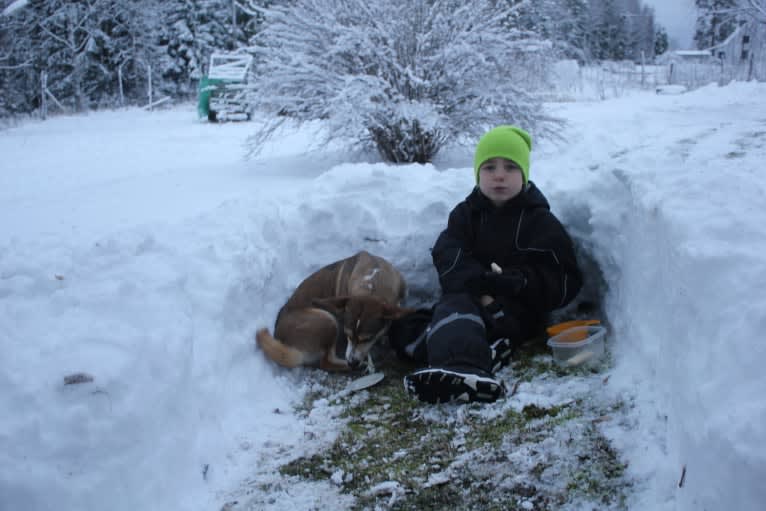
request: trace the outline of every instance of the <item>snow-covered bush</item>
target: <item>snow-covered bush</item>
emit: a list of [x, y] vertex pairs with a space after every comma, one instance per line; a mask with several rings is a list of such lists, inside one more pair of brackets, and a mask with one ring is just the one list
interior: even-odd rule
[[509, 25], [515, 8], [509, 1], [478, 0], [470, 3], [456, 0], [390, 0], [382, 3], [365, 0], [296, 0], [283, 5], [261, 10], [265, 16], [264, 29], [256, 36], [252, 50], [258, 61], [254, 107], [275, 120], [265, 124], [249, 141], [255, 153], [287, 117], [302, 123], [319, 119], [327, 122], [327, 138], [353, 140], [375, 146], [385, 160], [396, 162], [428, 162], [446, 143], [474, 137], [496, 123], [517, 123], [541, 136], [555, 128], [555, 121], [543, 113], [539, 100], [531, 93], [546, 80], [551, 45], [533, 33]]

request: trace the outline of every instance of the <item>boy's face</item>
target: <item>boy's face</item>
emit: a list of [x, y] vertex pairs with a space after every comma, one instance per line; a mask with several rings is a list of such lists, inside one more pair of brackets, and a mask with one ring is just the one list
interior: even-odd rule
[[486, 161], [479, 168], [479, 187], [481, 192], [496, 206], [500, 206], [520, 193], [524, 183], [521, 169], [512, 161], [504, 158], [497, 157]]

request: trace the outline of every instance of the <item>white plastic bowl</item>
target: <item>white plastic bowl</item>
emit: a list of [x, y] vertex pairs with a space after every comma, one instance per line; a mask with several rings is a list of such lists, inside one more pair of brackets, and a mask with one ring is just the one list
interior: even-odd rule
[[598, 325], [588, 325], [569, 328], [550, 338], [547, 343], [552, 349], [554, 361], [562, 367], [572, 367], [596, 363], [601, 359], [604, 353], [604, 343], [606, 332], [605, 327]]

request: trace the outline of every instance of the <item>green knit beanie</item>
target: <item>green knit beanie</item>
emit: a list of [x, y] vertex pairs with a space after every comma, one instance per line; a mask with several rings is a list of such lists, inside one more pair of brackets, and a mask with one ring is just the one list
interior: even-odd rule
[[529, 180], [529, 155], [532, 146], [530, 134], [521, 128], [510, 125], [502, 125], [494, 128], [481, 137], [476, 148], [474, 160], [474, 168], [477, 185], [479, 181], [479, 169], [482, 163], [492, 158], [501, 157], [511, 160], [521, 168], [525, 185]]

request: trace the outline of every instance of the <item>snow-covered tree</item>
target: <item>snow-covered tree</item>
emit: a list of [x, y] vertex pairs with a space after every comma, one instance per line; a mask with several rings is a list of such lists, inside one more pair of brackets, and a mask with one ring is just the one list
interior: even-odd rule
[[[230, 50], [243, 46], [252, 34], [251, 16], [238, 0], [134, 0], [127, 2], [116, 0], [29, 0], [23, 3], [15, 2], [12, 10], [4, 8], [0, 17], [0, 115], [33, 110], [40, 105], [41, 75], [47, 75], [48, 88], [64, 107], [78, 110], [130, 102], [146, 103], [150, 77], [155, 93], [177, 98], [188, 97], [196, 92], [196, 81], [203, 72], [210, 54], [215, 51]], [[6, 0], [1, 4], [8, 8], [11, 4]]]
[[158, 72], [162, 80], [162, 88], [164, 93], [177, 97], [193, 93], [198, 79], [206, 72], [206, 66], [211, 53], [235, 49], [238, 45], [232, 32], [231, 11], [231, 0], [176, 0], [162, 4], [161, 12], [163, 23], [156, 33], [158, 46], [162, 49], [159, 53]]
[[28, 7], [34, 13], [36, 23], [33, 29], [32, 40], [36, 47], [36, 62], [39, 69], [47, 72], [50, 77], [49, 88], [76, 110], [82, 110], [90, 106], [90, 94], [108, 79], [108, 72], [100, 63], [100, 57], [103, 50], [102, 45], [106, 36], [102, 26], [103, 21], [110, 16], [110, 3], [106, 0], [87, 0], [76, 2], [64, 0], [31, 0]]
[[617, 0], [600, 0], [591, 3], [592, 28], [593, 34], [591, 52], [594, 58], [601, 60], [623, 60], [627, 58], [627, 50], [629, 42], [626, 19], [623, 15], [624, 11], [621, 10]]
[[656, 30], [653, 10], [641, 5], [640, 0], [590, 0], [590, 28], [589, 47], [591, 56], [598, 60], [632, 60], [638, 63], [645, 58], [650, 60], [654, 55], [654, 43]]
[[743, 14], [753, 19], [762, 23], [766, 23], [766, 0], [738, 0], [738, 10]]
[[654, 50], [654, 55], [661, 55], [667, 51], [669, 47], [669, 40], [667, 32], [664, 27], [658, 27], [655, 35]]
[[724, 41], [735, 30], [737, 25], [736, 20], [737, 0], [696, 0], [697, 12], [696, 29], [694, 37], [694, 41], [699, 49], [705, 49], [710, 48]]
[[628, 52], [628, 57], [637, 62], [654, 59], [655, 54], [655, 40], [657, 33], [654, 17], [654, 10], [645, 6], [640, 6], [640, 2], [636, 0], [635, 4], [638, 12], [628, 18], [632, 43]]
[[496, 123], [516, 123], [541, 136], [552, 131], [554, 121], [543, 113], [540, 102], [530, 92], [544, 80], [552, 45], [531, 32], [509, 24], [516, 7], [505, 1], [479, 0], [468, 3], [456, 0], [390, 0], [382, 3], [364, 0], [298, 0], [263, 11], [267, 20], [252, 49], [259, 61], [255, 107], [276, 120], [267, 124], [250, 139], [255, 153], [286, 117], [302, 122], [320, 119], [327, 121], [329, 138], [352, 139], [375, 146], [385, 160], [396, 162], [429, 162], [445, 143], [475, 136]]
[[513, 18], [515, 25], [535, 32], [545, 39], [551, 41], [557, 54], [563, 58], [574, 58], [581, 61], [586, 60], [588, 11], [588, 5], [586, 0], [546, 0], [526, 1], [514, 0], [518, 6]]
[[111, 105], [119, 89], [118, 70], [126, 59], [142, 44], [141, 39], [147, 37], [146, 27], [138, 23], [145, 11], [143, 5], [153, 0], [143, 0], [139, 2], [117, 2], [113, 0], [92, 0], [77, 2], [61, 0], [31, 0], [1, 19], [0, 24], [8, 30], [7, 35], [12, 44], [7, 46], [15, 62], [7, 75], [0, 68], [0, 79], [4, 94], [15, 96], [14, 111], [29, 111], [41, 105], [41, 76], [47, 76], [47, 88], [61, 105], [76, 110]]
[[[338, 137], [352, 136], [377, 146], [386, 157], [395, 161], [428, 159], [441, 145], [463, 134], [469, 138], [494, 122], [519, 122], [541, 134], [550, 126], [530, 92], [540, 88], [552, 58], [640, 59], [641, 50], [650, 58], [654, 22], [637, 0], [429, 0], [364, 2], [355, 0], [0, 0], [0, 116], [31, 111], [41, 107], [41, 78], [46, 75], [49, 92], [67, 109], [87, 109], [148, 102], [147, 92], [186, 100], [196, 93], [198, 78], [205, 73], [211, 52], [236, 51], [250, 45], [263, 62], [257, 64], [258, 82], [263, 85], [257, 102], [266, 111], [287, 114], [300, 120], [315, 118], [328, 119]], [[764, 11], [764, 0], [728, 0], [736, 3], [738, 16], [755, 16]], [[252, 37], [266, 27], [263, 37]]]
[[[34, 65], [35, 55], [33, 48], [28, 44], [32, 19], [28, 10], [22, 9], [15, 9], [13, 13], [9, 12], [5, 15], [0, 15], [0, 117], [26, 112], [30, 110], [30, 106], [34, 101], [38, 88], [30, 89], [29, 85], [36, 82]], [[8, 8], [12, 5], [8, 3], [4, 8]]]
[[558, 33], [557, 40], [561, 40], [565, 43], [564, 55], [573, 58], [583, 61], [589, 59], [587, 42], [588, 40], [588, 0], [562, 0], [561, 5], [562, 9], [557, 17], [558, 19]]

